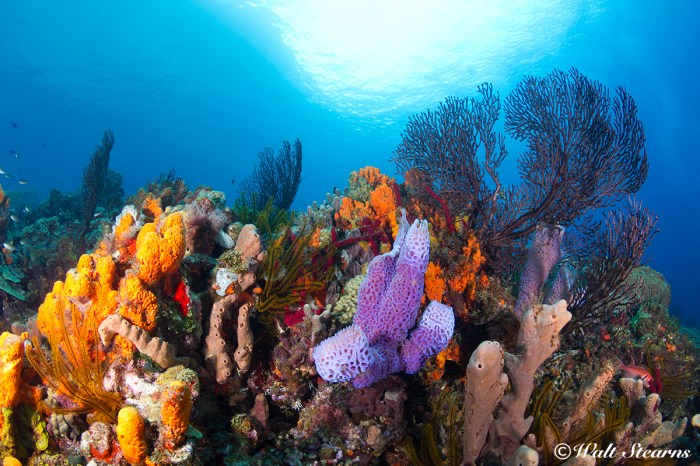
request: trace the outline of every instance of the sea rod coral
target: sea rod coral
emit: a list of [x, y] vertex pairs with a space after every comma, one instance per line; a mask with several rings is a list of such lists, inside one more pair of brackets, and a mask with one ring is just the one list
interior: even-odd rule
[[401, 371], [415, 373], [422, 367], [426, 360], [444, 349], [451, 339], [454, 328], [453, 309], [433, 300], [425, 311], [417, 328], [408, 336], [408, 330], [414, 326], [423, 292], [425, 272], [428, 264], [430, 241], [427, 222], [416, 220], [410, 228], [403, 209], [400, 226], [392, 251], [377, 257], [370, 263], [365, 280], [360, 288], [357, 301], [358, 305], [352, 325], [317, 346], [313, 353], [319, 375], [328, 381], [335, 382], [352, 380], [356, 388], [366, 387], [390, 374]]

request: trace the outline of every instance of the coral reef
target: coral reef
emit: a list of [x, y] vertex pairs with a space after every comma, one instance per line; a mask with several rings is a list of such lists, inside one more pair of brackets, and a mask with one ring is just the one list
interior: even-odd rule
[[[0, 343], [0, 453], [5, 464], [176, 465], [484, 465], [636, 464], [642, 460], [663, 464], [695, 460], [700, 453], [698, 336], [669, 315], [670, 287], [662, 275], [641, 264], [657, 228], [657, 218], [635, 200], [612, 206], [621, 196], [638, 190], [647, 173], [642, 130], [632, 98], [622, 90], [612, 99], [603, 86], [573, 71], [523, 80], [505, 101], [506, 133], [528, 144], [520, 159], [521, 185], [501, 186], [497, 172], [506, 155], [504, 138], [494, 130], [502, 104], [489, 84], [481, 85], [477, 99], [448, 98], [438, 109], [411, 118], [394, 157], [405, 178], [402, 182], [367, 166], [350, 174], [347, 188], [337, 188], [301, 213], [287, 212], [301, 177], [301, 145], [285, 144], [279, 156], [265, 151], [256, 175], [272, 177], [228, 206], [223, 193], [204, 186], [192, 190], [172, 171], [145, 185], [122, 206], [119, 175], [104, 169], [112, 135], [106, 134], [88, 205], [81, 196], [51, 191], [49, 199], [10, 222], [10, 199], [0, 192], [0, 235], [6, 243], [0, 267], [1, 330]], [[565, 461], [557, 456], [559, 443], [587, 453]], [[602, 457], [605, 447], [616, 449], [617, 455]], [[619, 455], [634, 451], [642, 455], [631, 459]]]

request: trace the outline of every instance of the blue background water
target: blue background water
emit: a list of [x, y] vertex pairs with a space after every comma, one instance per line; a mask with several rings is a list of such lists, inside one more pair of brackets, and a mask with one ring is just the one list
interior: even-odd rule
[[[447, 95], [472, 96], [477, 84], [490, 80], [503, 97], [524, 74], [544, 75], [553, 69], [574, 67], [611, 88], [622, 84], [636, 100], [646, 132], [651, 171], [639, 198], [660, 216], [662, 229], [650, 251], [650, 264], [665, 275], [673, 290], [672, 311], [690, 325], [699, 325], [695, 292], [700, 288], [699, 200], [700, 146], [700, 94], [697, 90], [700, 3], [693, 1], [529, 1], [345, 2], [309, 1], [271, 2], [127, 0], [111, 1], [14, 1], [0, 3], [0, 166], [14, 176], [0, 181], [13, 198], [38, 201], [53, 187], [69, 192], [79, 189], [82, 171], [106, 127], [117, 136], [110, 167], [122, 173], [127, 194], [172, 167], [192, 186], [206, 184], [226, 192], [230, 200], [235, 199], [235, 184], [249, 174], [260, 149], [299, 137], [304, 147], [304, 180], [294, 207], [302, 208], [337, 186], [345, 186], [349, 172], [370, 163], [393, 175], [396, 168], [388, 161], [409, 115], [434, 106]], [[517, 147], [511, 144], [503, 176], [513, 182]], [[19, 160], [7, 153], [11, 147], [20, 152]], [[22, 177], [30, 181], [26, 186], [16, 184]]]

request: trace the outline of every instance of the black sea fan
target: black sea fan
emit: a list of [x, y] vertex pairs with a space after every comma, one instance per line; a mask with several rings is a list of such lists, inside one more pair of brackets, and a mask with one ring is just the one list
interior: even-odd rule
[[275, 206], [280, 209], [285, 211], [289, 209], [295, 198], [301, 181], [302, 165], [302, 144], [297, 138], [292, 147], [288, 141], [283, 141], [282, 146], [276, 157], [272, 148], [268, 146], [258, 154], [258, 164], [253, 170], [252, 175], [241, 183], [241, 192], [249, 196], [256, 194], [258, 199], [265, 200], [271, 197]]
[[435, 192], [448, 203], [450, 209], [468, 216], [469, 225], [490, 257], [497, 258], [499, 253], [527, 240], [540, 224], [569, 226], [582, 216], [596, 209], [611, 206], [625, 196], [638, 191], [645, 180], [648, 170], [643, 126], [637, 117], [637, 109], [633, 100], [623, 88], [618, 88], [615, 98], [610, 97], [607, 88], [573, 69], [568, 72], [557, 70], [543, 78], [526, 76], [505, 99], [505, 131], [516, 140], [525, 142], [527, 148], [517, 161], [522, 183], [511, 186], [502, 186], [497, 170], [507, 154], [503, 136], [493, 130], [501, 109], [498, 95], [493, 92], [490, 83], [478, 87], [479, 97], [466, 99], [450, 97], [433, 112], [429, 111], [410, 118], [393, 158], [401, 172], [416, 170], [425, 173]]

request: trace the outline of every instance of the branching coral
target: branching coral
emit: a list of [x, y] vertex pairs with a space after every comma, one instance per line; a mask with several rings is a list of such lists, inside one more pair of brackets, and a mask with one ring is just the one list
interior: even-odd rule
[[638, 294], [635, 290], [636, 285], [625, 281], [633, 269], [642, 263], [646, 249], [657, 232], [658, 218], [638, 203], [631, 200], [627, 211], [606, 214], [604, 228], [599, 228], [588, 256], [581, 259], [572, 288], [570, 309], [573, 315], [572, 326], [568, 332], [585, 328], [609, 317], [614, 309], [625, 310], [634, 308], [638, 301]]

